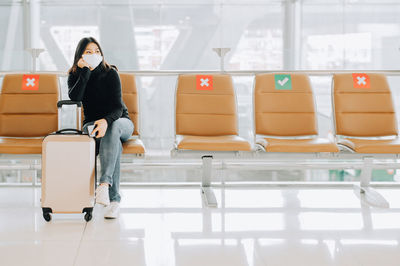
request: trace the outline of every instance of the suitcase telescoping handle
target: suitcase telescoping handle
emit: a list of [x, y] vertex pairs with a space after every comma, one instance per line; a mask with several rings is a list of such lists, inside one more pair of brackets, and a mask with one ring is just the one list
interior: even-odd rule
[[81, 122], [81, 110], [82, 104], [80, 101], [64, 100], [60, 100], [62, 101], [58, 101], [57, 106], [59, 112], [58, 121], [58, 129], [62, 128], [61, 127], [61, 120], [60, 111], [63, 105], [76, 105], [76, 111], [77, 118], [76, 116], [77, 125], [77, 129], [81, 130], [82, 127]]
[[66, 100], [62, 100], [57, 102], [57, 107], [60, 108], [64, 105], [77, 105], [77, 107], [81, 107], [82, 105], [83, 104], [79, 101]]
[[88, 135], [86, 134], [82, 131], [77, 129], [69, 128], [65, 128], [67, 129], [62, 129], [55, 132], [55, 134], [79, 134], [84, 135], [82, 134]]

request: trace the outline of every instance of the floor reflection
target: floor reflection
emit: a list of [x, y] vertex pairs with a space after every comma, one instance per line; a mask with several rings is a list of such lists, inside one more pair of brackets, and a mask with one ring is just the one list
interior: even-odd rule
[[[400, 203], [400, 194], [396, 189], [382, 189], [378, 190], [390, 201], [391, 209], [378, 209], [361, 204], [351, 189], [321, 189], [267, 188], [257, 187], [252, 188], [227, 188], [214, 190], [220, 203], [219, 208], [207, 208], [202, 204], [199, 188], [122, 188], [124, 199], [121, 205], [121, 214], [118, 220], [107, 220], [103, 218], [104, 208], [96, 206], [92, 222], [85, 223], [81, 215], [55, 215], [52, 223], [46, 223], [41, 216], [38, 188], [0, 188], [0, 198], [4, 200], [0, 205], [0, 256], [10, 265], [19, 265], [29, 259], [33, 265], [51, 265], [46, 262], [72, 255], [75, 263], [65, 258], [59, 265], [191, 265], [246, 265], [250, 266], [273, 265], [367, 265], [399, 265], [400, 257]], [[25, 257], [17, 257], [22, 249], [29, 249], [23, 252]]]

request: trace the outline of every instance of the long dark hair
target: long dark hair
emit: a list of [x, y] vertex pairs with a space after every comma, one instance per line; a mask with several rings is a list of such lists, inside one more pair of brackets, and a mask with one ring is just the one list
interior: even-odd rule
[[102, 68], [108, 71], [109, 70], [113, 67], [116, 68], [115, 66], [112, 66], [107, 63], [104, 59], [104, 57], [103, 52], [100, 45], [96, 39], [92, 37], [85, 37], [80, 40], [78, 44], [75, 52], [74, 61], [72, 66], [68, 71], [68, 73], [75, 73], [78, 67], [77, 64], [80, 59], [82, 56], [86, 48], [89, 43], [95, 43], [98, 47], [103, 58], [102, 62], [100, 64]]

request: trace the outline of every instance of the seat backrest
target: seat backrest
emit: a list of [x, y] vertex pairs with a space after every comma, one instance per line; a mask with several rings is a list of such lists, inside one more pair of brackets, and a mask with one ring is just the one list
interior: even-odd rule
[[123, 73], [119, 73], [120, 78], [121, 82], [121, 87], [123, 100], [127, 107], [129, 112], [129, 115], [134, 124], [134, 130], [133, 135], [139, 135], [139, 116], [138, 99], [137, 86], [136, 88], [135, 76], [132, 74]]
[[337, 135], [358, 137], [373, 137], [397, 135], [397, 126], [396, 117], [392, 100], [391, 93], [386, 77], [384, 75], [375, 73], [347, 73], [345, 74], [334, 74], [332, 83], [333, 89], [333, 100], [335, 128]]
[[315, 106], [313, 94], [308, 76], [304, 74], [276, 73], [272, 74], [259, 74], [255, 76], [254, 95], [254, 112], [255, 134], [259, 135], [280, 136], [306, 136], [318, 134], [317, 123], [315, 112]]
[[238, 135], [237, 121], [236, 101], [232, 79], [231, 75], [219, 74], [215, 75], [181, 75], [178, 77], [176, 93], [175, 127], [177, 135], [215, 136], [230, 135]]
[[53, 74], [42, 74], [38, 75], [22, 74], [9, 74], [4, 76], [0, 99], [0, 136], [15, 137], [38, 137], [45, 136], [50, 133], [56, 131], [58, 127], [58, 117], [57, 102], [59, 98], [59, 84], [57, 76]]

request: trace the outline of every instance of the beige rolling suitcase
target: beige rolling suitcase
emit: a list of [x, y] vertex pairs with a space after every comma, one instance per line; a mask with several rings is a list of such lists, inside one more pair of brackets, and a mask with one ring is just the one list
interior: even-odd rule
[[96, 176], [95, 140], [91, 137], [79, 130], [75, 129], [64, 129], [51, 134], [44, 138], [42, 145], [42, 191], [41, 204], [43, 212], [43, 216], [46, 221], [51, 221], [51, 213], [85, 213], [84, 217], [86, 221], [91, 221], [94, 202], [94, 196]]

